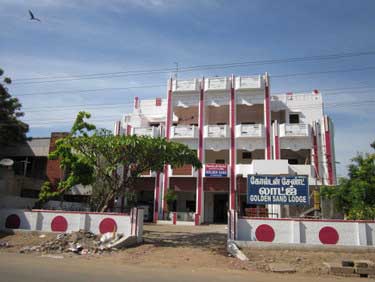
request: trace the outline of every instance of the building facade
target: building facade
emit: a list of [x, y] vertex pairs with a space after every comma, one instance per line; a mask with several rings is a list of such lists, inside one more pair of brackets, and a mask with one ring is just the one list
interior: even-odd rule
[[[196, 170], [189, 165], [178, 168], [165, 167], [163, 173], [144, 172], [136, 188], [139, 203], [147, 205], [154, 211], [153, 216], [154, 221], [168, 218], [164, 196], [169, 189], [173, 189], [177, 194], [176, 208], [178, 220], [197, 224], [227, 222], [227, 210], [237, 210], [243, 215], [253, 207], [246, 205], [247, 176], [256, 174], [263, 175], [308, 175], [310, 187], [336, 184], [333, 124], [328, 116], [324, 115], [322, 94], [315, 90], [310, 93], [271, 95], [270, 78], [267, 74], [254, 76], [200, 78], [185, 80], [170, 79], [167, 84], [168, 89], [166, 99], [141, 100], [135, 96], [133, 112], [124, 116], [122, 121], [115, 122], [115, 134], [126, 134], [145, 135], [153, 137], [164, 137], [170, 140], [184, 143], [197, 152], [198, 157], [204, 168]], [[269, 205], [260, 208], [270, 217], [279, 217], [298, 216], [300, 210], [278, 205]]]

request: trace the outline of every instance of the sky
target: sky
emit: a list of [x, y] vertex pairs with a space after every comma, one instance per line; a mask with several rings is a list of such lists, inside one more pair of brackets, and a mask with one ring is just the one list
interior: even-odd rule
[[[180, 69], [192, 66], [307, 57], [349, 53], [375, 52], [375, 0], [352, 1], [348, 0], [291, 0], [287, 1], [271, 0], [234, 1], [214, 0], [199, 1], [145, 0], [0, 0], [0, 66], [13, 81], [8, 91], [21, 101], [25, 115], [23, 119], [30, 125], [29, 137], [49, 136], [50, 132], [69, 130], [78, 111], [85, 110], [92, 113], [92, 121], [100, 127], [113, 128], [113, 122], [131, 110], [133, 97], [150, 98], [166, 96], [166, 83], [177, 63]], [[271, 77], [271, 93], [308, 92], [318, 88], [321, 92], [325, 103], [325, 113], [331, 117], [335, 125], [335, 145], [338, 175], [344, 176], [351, 158], [358, 152], [370, 151], [369, 144], [375, 140], [374, 96], [375, 54], [335, 59], [249, 65], [238, 67], [180, 72], [177, 77], [184, 79], [205, 76], [248, 75], [268, 72]], [[130, 74], [126, 71], [167, 69], [161, 73]], [[41, 22], [31, 21], [28, 12], [29, 8]], [[89, 76], [93, 74], [114, 73], [118, 75]], [[289, 74], [301, 74], [285, 77]]]

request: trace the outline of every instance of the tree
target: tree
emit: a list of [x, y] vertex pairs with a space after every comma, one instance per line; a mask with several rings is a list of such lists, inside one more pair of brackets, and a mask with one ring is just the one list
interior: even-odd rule
[[[12, 83], [11, 79], [5, 76], [0, 83], [0, 146], [9, 145], [16, 142], [20, 142], [26, 140], [26, 134], [29, 128], [27, 124], [18, 119], [24, 115], [20, 110], [22, 106], [17, 98], [15, 98], [10, 95], [6, 86]], [[0, 67], [0, 76], [1, 78], [4, 72]]]
[[68, 136], [57, 141], [55, 151], [48, 156], [53, 159], [59, 159], [66, 176], [58, 185], [54, 191], [50, 185], [40, 193], [40, 200], [45, 201], [51, 196], [64, 193], [76, 184], [91, 185], [93, 190], [92, 199], [95, 199], [94, 211], [106, 211], [114, 198], [122, 195], [134, 188], [134, 184], [142, 172], [151, 170], [161, 172], [166, 164], [179, 167], [185, 164], [191, 164], [195, 167], [200, 168], [201, 164], [197, 158], [196, 153], [183, 144], [168, 141], [164, 138], [155, 138], [136, 136], [114, 136], [109, 130], [99, 129], [83, 120], [90, 117], [90, 113], [80, 112]]
[[[336, 208], [344, 213], [348, 219], [375, 219], [375, 153], [367, 153], [365, 154], [357, 154], [357, 156], [352, 159], [352, 163], [349, 166], [348, 178], [340, 178], [338, 187], [322, 187], [322, 196], [334, 200]], [[375, 141], [371, 145], [372, 149], [375, 149]]]

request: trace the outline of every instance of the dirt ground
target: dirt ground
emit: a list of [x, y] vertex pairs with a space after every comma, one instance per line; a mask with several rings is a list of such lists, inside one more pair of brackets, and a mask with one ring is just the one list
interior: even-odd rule
[[[243, 250], [250, 260], [245, 263], [229, 256], [226, 250], [226, 230], [224, 225], [195, 226], [174, 226], [146, 224], [144, 228], [144, 243], [134, 247], [100, 255], [91, 255], [79, 256], [79, 258], [86, 260], [98, 260], [108, 263], [135, 265], [141, 264], [152, 268], [165, 267], [188, 269], [211, 269], [249, 271], [269, 271], [268, 264], [280, 262], [287, 263], [295, 267], [300, 275], [327, 276], [327, 271], [323, 264], [325, 262], [338, 262], [343, 259], [366, 259], [375, 261], [375, 252], [365, 252], [357, 253], [353, 252], [333, 251], [272, 250], [268, 249], [248, 248]], [[17, 232], [13, 234], [0, 234], [0, 241], [10, 242], [11, 248], [0, 248], [0, 252], [18, 252], [22, 247], [35, 245], [56, 237], [57, 234], [32, 232]], [[77, 255], [64, 253], [63, 257]], [[40, 238], [40, 234], [46, 234], [45, 238]]]
[[288, 249], [280, 250], [264, 249], [254, 248], [246, 248], [241, 250], [246, 254], [249, 259], [249, 265], [255, 266], [257, 270], [265, 271], [269, 271], [268, 267], [269, 263], [286, 263], [294, 267], [298, 273], [305, 273], [311, 275], [327, 275], [327, 269], [324, 265], [324, 262], [331, 263], [336, 263], [340, 265], [342, 260], [370, 260], [375, 262], [375, 249], [374, 252], [336, 251], [308, 250], [286, 250]]

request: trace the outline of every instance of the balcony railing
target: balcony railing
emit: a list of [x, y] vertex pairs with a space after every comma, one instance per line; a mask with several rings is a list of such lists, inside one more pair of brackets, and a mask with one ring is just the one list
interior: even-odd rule
[[198, 127], [196, 126], [173, 126], [171, 129], [171, 138], [177, 139], [194, 138], [198, 138]]
[[205, 90], [208, 91], [226, 90], [229, 89], [229, 79], [226, 77], [215, 77], [213, 78], [206, 78], [205, 81]]
[[193, 176], [193, 169], [192, 165], [186, 164], [188, 165], [181, 166], [183, 167], [178, 167], [172, 168], [172, 172], [171, 175], [174, 176]]
[[159, 128], [157, 127], [133, 127], [131, 131], [132, 135], [143, 136], [157, 137], [159, 136]]
[[258, 89], [262, 88], [262, 77], [259, 75], [255, 75], [257, 76], [246, 76], [236, 77], [236, 82], [235, 84], [236, 90], [243, 90]]
[[204, 128], [204, 137], [207, 138], [225, 138], [229, 137], [229, 127], [226, 125], [206, 125]]
[[175, 92], [194, 92], [199, 90], [199, 82], [197, 79], [193, 79], [191, 80], [175, 80], [173, 81], [172, 90]]
[[307, 124], [281, 124], [280, 127], [280, 137], [309, 137], [310, 135], [310, 126]]
[[264, 126], [261, 124], [238, 124], [240, 125], [236, 125], [236, 137], [264, 137]]

